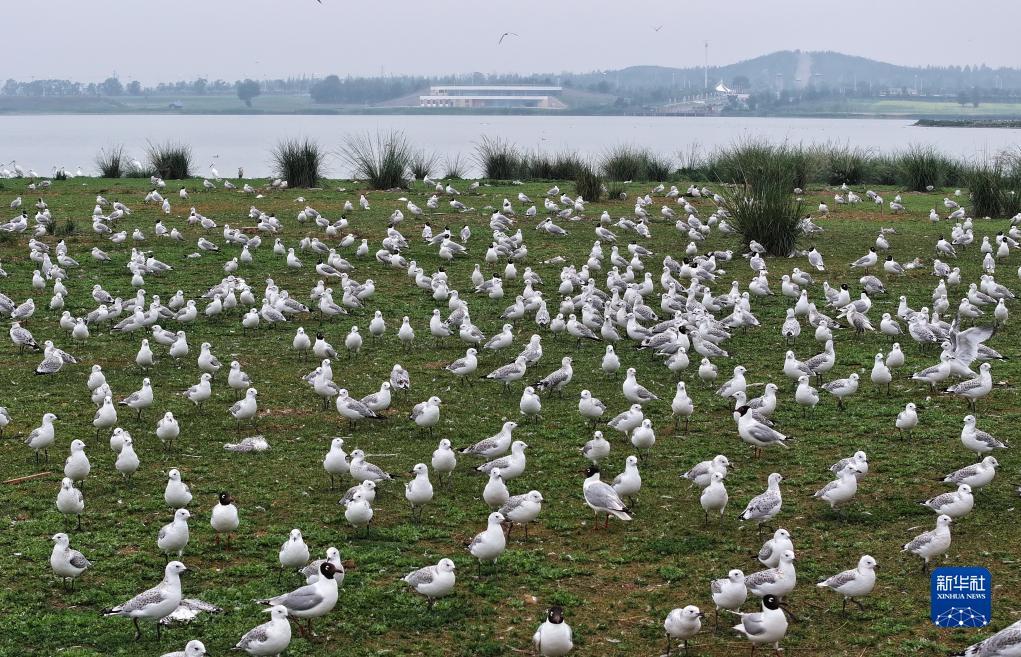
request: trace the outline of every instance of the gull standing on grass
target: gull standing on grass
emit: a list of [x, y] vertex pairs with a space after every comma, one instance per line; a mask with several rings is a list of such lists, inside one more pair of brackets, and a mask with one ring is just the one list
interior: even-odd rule
[[459, 453], [480, 456], [489, 458], [506, 453], [510, 447], [513, 439], [513, 430], [518, 426], [516, 422], [510, 421], [505, 421], [499, 432], [470, 446], [461, 449]]
[[[257, 601], [261, 604], [273, 607], [280, 606], [284, 607], [289, 615], [297, 619], [296, 623], [302, 635], [313, 635], [312, 626], [313, 619], [324, 617], [335, 607], [338, 597], [338, 583], [335, 577], [336, 569], [334, 565], [328, 561], [324, 561], [320, 566], [320, 575], [312, 584], [307, 584], [287, 593], [272, 598]], [[299, 619], [306, 619], [307, 624], [304, 630], [300, 626]]]
[[188, 486], [182, 480], [179, 469], [173, 468], [168, 473], [168, 479], [164, 494], [165, 503], [170, 507], [175, 509], [186, 507], [192, 500], [192, 494]]
[[948, 516], [955, 520], [968, 514], [974, 506], [974, 499], [971, 486], [966, 483], [960, 483], [957, 491], [944, 493], [930, 499], [918, 503], [940, 514]]
[[252, 629], [242, 636], [233, 649], [245, 651], [254, 657], [267, 657], [274, 656], [279, 657], [289, 646], [292, 634], [290, 622], [288, 620], [288, 609], [281, 605], [277, 605], [263, 611], [271, 614], [271, 620]]
[[180, 577], [187, 569], [183, 563], [175, 560], [168, 563], [165, 568], [165, 575], [160, 584], [141, 593], [122, 604], [102, 612], [104, 616], [119, 616], [131, 618], [135, 628], [135, 640], [141, 639], [141, 630], [138, 623], [139, 618], [156, 620], [156, 635], [159, 640], [161, 627], [159, 621], [177, 608], [182, 600], [182, 589]]
[[439, 423], [441, 399], [436, 396], [429, 397], [429, 399], [414, 406], [409, 417], [413, 420], [418, 427], [427, 429], [432, 436], [433, 427]]
[[510, 497], [502, 504], [498, 510], [505, 518], [508, 525], [507, 535], [515, 525], [523, 525], [526, 539], [527, 538], [529, 524], [537, 519], [541, 511], [544, 498], [538, 490], [532, 490], [527, 493]]
[[748, 593], [745, 581], [745, 573], [739, 569], [731, 569], [726, 578], [713, 580], [710, 585], [712, 599], [716, 608], [714, 627], [714, 633], [718, 630], [720, 609], [737, 612], [747, 599]]
[[355, 449], [351, 454], [351, 460], [349, 470], [351, 476], [356, 482], [371, 481], [375, 482], [384, 481], [388, 481], [392, 479], [391, 475], [378, 466], [365, 460], [366, 456], [363, 450], [359, 449]]
[[258, 411], [257, 398], [258, 391], [254, 388], [248, 388], [243, 398], [230, 407], [229, 411], [235, 420], [239, 429], [242, 421], [250, 420], [254, 420]]
[[623, 521], [631, 521], [631, 517], [628, 513], [628, 509], [621, 499], [617, 491], [610, 485], [600, 480], [600, 470], [594, 465], [590, 465], [586, 471], [586, 478], [583, 485], [583, 495], [587, 506], [591, 508], [597, 517], [601, 514], [605, 516], [604, 529], [608, 527], [609, 516], [612, 515]]
[[660, 399], [637, 382], [636, 377], [636, 369], [632, 367], [627, 370], [625, 380], [622, 387], [624, 396], [630, 402], [643, 405], [649, 402]]
[[59, 511], [66, 516], [71, 515], [77, 516], [77, 529], [81, 530], [81, 516], [84, 510], [84, 498], [80, 489], [74, 487], [73, 481], [69, 477], [64, 477], [61, 482], [61, 486], [56, 499], [56, 506]]
[[1021, 654], [1021, 621], [1017, 621], [984, 640], [970, 646], [956, 657], [1016, 657]]
[[915, 403], [908, 402], [903, 411], [899, 412], [896, 418], [895, 424], [896, 428], [902, 431], [906, 431], [909, 437], [912, 435], [912, 431], [918, 425], [918, 417]]
[[850, 374], [848, 378], [842, 379], [837, 379], [824, 384], [822, 388], [833, 395], [837, 398], [838, 406], [840, 410], [844, 410], [844, 398], [852, 395], [857, 391], [859, 382], [859, 374], [856, 372]]
[[996, 449], [1007, 449], [1006, 445], [986, 432], [976, 428], [976, 419], [974, 415], [967, 415], [964, 419], [964, 424], [960, 436], [960, 440], [965, 447], [980, 457], [991, 452]]
[[157, 538], [157, 548], [167, 557], [175, 553], [178, 558], [182, 556], [190, 537], [188, 522], [191, 513], [186, 509], [176, 509], [172, 522], [165, 525], [159, 530]]
[[[347, 493], [339, 503], [345, 506], [345, 518], [355, 529], [364, 528], [366, 537], [369, 533], [369, 526], [374, 514], [371, 504], [364, 491], [361, 487], [356, 487], [353, 493], [349, 490], [350, 498]], [[366, 481], [362, 484], [373, 484], [373, 481]]]
[[39, 459], [39, 452], [43, 452], [48, 463], [48, 448], [54, 443], [55, 437], [55, 429], [52, 423], [59, 418], [53, 413], [44, 413], [40, 426], [32, 430], [26, 438], [24, 442], [34, 452], [36, 463]]
[[493, 468], [489, 473], [489, 479], [482, 493], [483, 501], [488, 505], [491, 510], [497, 509], [508, 502], [510, 497], [509, 492], [502, 478], [501, 472], [499, 468]]
[[70, 582], [70, 588], [73, 592], [75, 579], [87, 570], [93, 564], [80, 552], [70, 548], [69, 536], [63, 533], [57, 533], [52, 538], [54, 545], [50, 558], [50, 564], [54, 574], [61, 578], [63, 587], [67, 588]]
[[730, 463], [728, 458], [723, 455], [717, 455], [711, 460], [703, 461], [697, 464], [689, 470], [681, 475], [681, 478], [687, 479], [700, 488], [706, 488], [711, 482], [713, 473], [718, 472], [726, 476]]
[[949, 550], [951, 543], [951, 535], [950, 526], [953, 522], [952, 517], [945, 515], [941, 515], [937, 518], [936, 527], [932, 530], [924, 532], [903, 546], [902, 551], [913, 553], [923, 558], [922, 571], [927, 573], [930, 559], [945, 553]]
[[859, 469], [852, 463], [848, 463], [839, 471], [837, 479], [828, 483], [812, 496], [823, 500], [829, 503], [831, 509], [852, 499], [857, 492]]
[[741, 620], [733, 629], [746, 637], [753, 644], [753, 653], [755, 646], [772, 643], [779, 655], [779, 643], [786, 635], [788, 624], [786, 615], [780, 606], [780, 602], [776, 596], [766, 595], [762, 600], [762, 611], [753, 613], [739, 613]]
[[719, 520], [722, 524], [723, 515], [729, 499], [728, 494], [723, 482], [725, 476], [723, 472], [715, 471], [710, 476], [710, 484], [703, 491], [700, 497], [700, 503], [704, 511], [705, 517], [705, 524], [708, 525], [710, 511], [719, 512]]
[[778, 514], [782, 507], [782, 498], [779, 484], [784, 480], [781, 474], [773, 472], [768, 476], [767, 490], [750, 500], [743, 512], [739, 515], [739, 519], [743, 521], [752, 520], [756, 521], [760, 532], [763, 525], [769, 527], [766, 523]]
[[967, 484], [973, 489], [979, 489], [991, 483], [996, 473], [996, 468], [1000, 465], [994, 456], [986, 456], [978, 463], [967, 466], [956, 471], [948, 475], [942, 479], [943, 482], [957, 484]]
[[439, 476], [445, 476], [449, 486], [452, 474], [456, 468], [457, 462], [456, 455], [453, 450], [449, 439], [443, 438], [439, 443], [437, 449], [433, 451], [431, 458], [431, 465], [435, 473]]
[[414, 591], [427, 598], [427, 605], [430, 611], [437, 599], [448, 595], [453, 591], [456, 581], [455, 572], [456, 566], [450, 559], [444, 558], [435, 565], [428, 566], [414, 571], [405, 576], [402, 580], [411, 587]]
[[423, 463], [419, 463], [414, 466], [411, 472], [414, 476], [411, 482], [405, 483], [405, 497], [411, 505], [412, 518], [416, 521], [420, 521], [423, 507], [432, 501], [434, 492], [433, 487], [429, 479], [427, 466]]
[[848, 601], [857, 605], [861, 611], [865, 609], [857, 598], [864, 597], [870, 594], [875, 586], [877, 562], [871, 555], [864, 555], [860, 558], [856, 568], [844, 571], [819, 582], [816, 587], [823, 588], [828, 588], [843, 596], [843, 602], [842, 611], [846, 611]]
[[787, 436], [777, 431], [771, 427], [755, 418], [755, 414], [747, 405], [743, 405], [733, 412], [734, 419], [737, 424], [738, 434], [743, 441], [755, 447], [756, 456], [761, 455], [762, 448], [778, 445], [786, 447]]
[[683, 608], [676, 608], [670, 611], [664, 622], [664, 628], [667, 638], [666, 656], [670, 655], [672, 651], [672, 643], [674, 639], [683, 641], [684, 650], [686, 655], [688, 648], [688, 640], [696, 635], [701, 629], [701, 620], [704, 615], [697, 606], [689, 605]]
[[72, 441], [70, 448], [70, 454], [65, 461], [64, 470], [64, 476], [71, 479], [74, 483], [78, 484], [79, 488], [83, 487], [84, 482], [91, 470], [91, 465], [85, 451], [85, 443], [78, 439]]
[[280, 570], [277, 576], [285, 570], [296, 570], [306, 565], [310, 557], [309, 549], [303, 538], [301, 530], [295, 528], [291, 530], [287, 540], [282, 544], [278, 554], [278, 558], [280, 565]]
[[553, 606], [548, 611], [546, 620], [541, 624], [532, 637], [533, 646], [538, 654], [542, 657], [565, 657], [573, 648], [572, 628], [564, 621], [563, 610], [560, 606]]
[[481, 576], [483, 563], [494, 564], [506, 549], [506, 537], [503, 527], [505, 518], [500, 512], [491, 512], [487, 521], [487, 529], [477, 534], [468, 546], [469, 553], [479, 561], [479, 575]]
[[523, 391], [519, 404], [519, 412], [526, 418], [534, 418], [537, 420], [541, 417], [542, 403], [540, 397], [536, 393], [534, 388], [530, 386], [526, 386]]
[[488, 474], [493, 468], [499, 468], [502, 476], [504, 480], [511, 480], [521, 475], [524, 471], [526, 464], [525, 450], [529, 446], [521, 440], [515, 440], [511, 445], [511, 454], [485, 463], [477, 467], [476, 470]]
[[214, 505], [211, 512], [210, 525], [216, 532], [216, 543], [220, 545], [220, 534], [227, 534], [227, 545], [229, 546], [232, 533], [238, 529], [240, 522], [238, 510], [234, 503], [234, 499], [227, 491], [219, 492], [218, 499], [218, 503]]
[[678, 381], [674, 398], [671, 403], [671, 413], [675, 420], [674, 430], [677, 426], [681, 417], [683, 417], [685, 422], [685, 431], [689, 430], [688, 429], [690, 418], [694, 411], [694, 405], [686, 390], [686, 385], [684, 381]]

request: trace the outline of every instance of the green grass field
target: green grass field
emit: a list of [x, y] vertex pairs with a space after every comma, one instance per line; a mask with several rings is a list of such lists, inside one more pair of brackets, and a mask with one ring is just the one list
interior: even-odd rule
[[[507, 395], [492, 381], [461, 385], [442, 367], [465, 352], [459, 340], [434, 345], [426, 322], [435, 302], [402, 272], [341, 250], [356, 265], [355, 279], [374, 278], [377, 292], [365, 310], [320, 328], [338, 349], [352, 324], [364, 329], [377, 308], [389, 322], [386, 339], [334, 364], [335, 381], [358, 397], [375, 391], [397, 361], [412, 373], [411, 397], [397, 399], [386, 423], [367, 423], [352, 433], [333, 408], [326, 412], [300, 377], [315, 366], [289, 350], [295, 328], [320, 329], [313, 315], [243, 336], [239, 312], [186, 327], [192, 354], [178, 367], [160, 347], [155, 370], [143, 373], [133, 363], [142, 335], [116, 336], [97, 329], [84, 344], [73, 344], [47, 306], [51, 292], [32, 291], [26, 234], [0, 243], [1, 290], [18, 302], [34, 296], [38, 309], [27, 325], [39, 342], [49, 338], [81, 360], [50, 378], [32, 374], [41, 357], [0, 346], [0, 401], [15, 419], [0, 442], [0, 482], [45, 471], [45, 477], [0, 486], [3, 510], [0, 655], [161, 655], [199, 637], [213, 655], [225, 655], [244, 632], [267, 618], [252, 601], [297, 586], [297, 576], [277, 584], [277, 551], [292, 527], [301, 528], [316, 556], [336, 545], [348, 566], [340, 601], [311, 642], [295, 637], [287, 655], [530, 655], [530, 638], [550, 604], [562, 604], [575, 634], [575, 655], [660, 655], [664, 646], [662, 622], [669, 609], [693, 603], [712, 613], [708, 582], [735, 567], [754, 573], [761, 538], [735, 518], [775, 470], [783, 474], [784, 509], [774, 524], [790, 529], [797, 550], [798, 584], [789, 602], [797, 616], [783, 645], [789, 655], [861, 656], [942, 655], [989, 635], [989, 630], [935, 628], [928, 619], [929, 585], [918, 558], [900, 553], [901, 545], [934, 525], [935, 515], [915, 502], [951, 489], [935, 479], [975, 460], [958, 441], [965, 402], [911, 383], [910, 373], [934, 363], [937, 355], [902, 340], [907, 359], [888, 396], [867, 382], [873, 356], [890, 345], [883, 336], [838, 332], [833, 377], [860, 371], [864, 382], [843, 413], [826, 393], [813, 417], [804, 418], [780, 369], [786, 348], [778, 330], [789, 300], [779, 296], [752, 302], [762, 327], [737, 333], [725, 345], [733, 357], [718, 362], [722, 379], [740, 362], [756, 385], [775, 380], [782, 388], [776, 426], [796, 439], [789, 450], [768, 451], [760, 460], [738, 439], [728, 404], [697, 381], [697, 361], [683, 374], [697, 406], [688, 434], [671, 431], [669, 404], [676, 380], [662, 364], [622, 342], [617, 353], [662, 400], [646, 407], [659, 437], [650, 460], [642, 464], [643, 487], [633, 522], [597, 531], [581, 493], [584, 462], [577, 450], [592, 435], [577, 413], [578, 392], [586, 387], [608, 404], [607, 418], [626, 408], [618, 380], [608, 379], [598, 370], [604, 347], [543, 336], [545, 355], [527, 377], [536, 381], [573, 354], [576, 377], [561, 398], [545, 398], [542, 423], [523, 423], [515, 435], [530, 444], [526, 473], [509, 484], [512, 494], [539, 489], [547, 501], [527, 540], [516, 530], [497, 569], [480, 578], [464, 545], [485, 526], [484, 477], [463, 457], [449, 489], [440, 487], [421, 524], [414, 524], [399, 481], [382, 486], [371, 537], [356, 536], [336, 502], [349, 480], [332, 492], [321, 464], [332, 436], [344, 436], [348, 451], [360, 446], [385, 469], [402, 474], [428, 459], [442, 436], [459, 448], [494, 433], [505, 419], [517, 419], [520, 384]], [[168, 299], [178, 289], [195, 299], [224, 276], [222, 266], [238, 249], [188, 260], [202, 231], [185, 224], [189, 204], [220, 224], [247, 225], [250, 204], [281, 217], [287, 246], [322, 232], [294, 219], [304, 201], [336, 220], [346, 199], [357, 203], [357, 184], [332, 180], [325, 190], [265, 191], [265, 199], [223, 190], [202, 193], [199, 181], [187, 181], [192, 200], [180, 202], [176, 182], [167, 183], [173, 216], [142, 204], [148, 181], [78, 179], [56, 183], [43, 195], [59, 225], [74, 220], [78, 231], [65, 242], [83, 267], [69, 271], [67, 309], [80, 316], [95, 307], [89, 293], [95, 282], [123, 298], [134, 294], [125, 265], [132, 240], [116, 246], [92, 233], [89, 219], [97, 192], [135, 209], [118, 227], [146, 231], [144, 248], [176, 270], [146, 279], [145, 291]], [[129, 620], [99, 614], [159, 581], [165, 563], [155, 544], [157, 530], [173, 517], [161, 496], [171, 467], [179, 468], [195, 494], [184, 593], [222, 606], [226, 613], [167, 631], [157, 644], [150, 622], [136, 644]], [[955, 525], [947, 564], [986, 566], [994, 575], [994, 630], [1021, 614], [1015, 518], [1017, 457], [1007, 449], [996, 481], [976, 494], [976, 510]], [[821, 299], [821, 281], [861, 288], [847, 264], [866, 252], [882, 226], [893, 227], [892, 252], [900, 262], [932, 257], [932, 244], [949, 225], [932, 226], [925, 216], [951, 189], [903, 196], [910, 212], [895, 217], [867, 207], [832, 206], [817, 244], [830, 270], [818, 274], [810, 295]], [[492, 185], [463, 200], [478, 211], [455, 215], [443, 201], [431, 224], [472, 227], [469, 255], [448, 267], [451, 287], [462, 291], [480, 328], [491, 336], [522, 281], [508, 281], [505, 300], [495, 301], [471, 293], [469, 274], [488, 246], [488, 210], [521, 190], [538, 200], [550, 184], [534, 183], [519, 187]], [[117, 400], [137, 389], [144, 375], [152, 378], [157, 400], [140, 422], [122, 408], [119, 422], [132, 433], [142, 464], [130, 485], [116, 472], [107, 432], [96, 438], [85, 380], [92, 363], [101, 363]], [[594, 221], [605, 208], [615, 217], [632, 214], [632, 202], [592, 203], [583, 222], [560, 222], [571, 234], [560, 239], [537, 232], [522, 218], [529, 265], [541, 275], [554, 314], [561, 266], [540, 264], [558, 254], [580, 267], [592, 246]], [[200, 378], [194, 357], [205, 340], [224, 364], [237, 358], [259, 388], [259, 428], [237, 431], [227, 411], [234, 399], [222, 372], [202, 412], [179, 394]], [[1012, 320], [989, 344], [1013, 360], [993, 364], [995, 390], [979, 404], [979, 427], [1003, 439], [1011, 438], [1017, 410], [1018, 330]], [[726, 482], [731, 501], [723, 525], [703, 527], [698, 495], [678, 474], [720, 452], [736, 465]], [[92, 463], [82, 532], [67, 526], [54, 504], [69, 443], [83, 438]], [[308, 252], [303, 270], [288, 269], [268, 238], [239, 273], [261, 292], [268, 277], [302, 301], [318, 279]], [[814, 587], [816, 580], [854, 566], [865, 552], [879, 560], [879, 581], [865, 611], [841, 614], [839, 596]], [[867, 450], [872, 468], [844, 518], [810, 495], [831, 478], [827, 466], [859, 449]], [[403, 574], [444, 557], [458, 564], [458, 587], [431, 611], [399, 581]], [[63, 530], [95, 564], [68, 594], [49, 570], [50, 535]], [[892, 282], [869, 314], [875, 326], [903, 293], [913, 308], [929, 305], [935, 280], [925, 267]], [[401, 193], [370, 192], [371, 210], [348, 213], [350, 231], [377, 247]], [[229, 552], [215, 545], [208, 513], [224, 488], [238, 499], [242, 525]], [[656, 203], [648, 266], [657, 281], [661, 256], [681, 257], [688, 239], [659, 217]], [[36, 466], [22, 439], [48, 411], [60, 416], [48, 466]], [[715, 637], [709, 629], [692, 641], [690, 654], [724, 656], [747, 650], [748, 643], [725, 630]], [[411, 405], [432, 395], [443, 398], [442, 422], [432, 440], [406, 418]], [[957, 260], [968, 283], [981, 274], [978, 241], [1008, 227], [1006, 220], [975, 220], [976, 244]], [[405, 255], [432, 273], [441, 265], [436, 249], [421, 243], [421, 226], [408, 219], [400, 226], [412, 245]], [[178, 450], [168, 459], [154, 433], [156, 420], [170, 409], [183, 425]], [[536, 329], [530, 318], [518, 324], [513, 347], [481, 356], [480, 374], [508, 362]], [[229, 454], [222, 444], [255, 433], [265, 434], [273, 449], [261, 454]], [[896, 433], [893, 419], [908, 400], [919, 404], [921, 423], [911, 439]], [[632, 445], [609, 429], [613, 450], [603, 469], [609, 479], [621, 470]], [[735, 279], [744, 289], [753, 272], [738, 256], [716, 286], [721, 293]], [[808, 268], [805, 259], [769, 259], [773, 291], [793, 266]], [[402, 350], [394, 333], [406, 313], [418, 334], [413, 350]], [[154, 239], [150, 227], [158, 218], [184, 232], [182, 243]], [[0, 192], [3, 207], [18, 194], [35, 203], [23, 180], [4, 180]], [[806, 329], [794, 349], [802, 360], [822, 350]], [[1017, 254], [996, 271], [999, 282], [1016, 285]], [[713, 233], [704, 248], [739, 250], [739, 240]], [[109, 251], [114, 261], [101, 265], [88, 257], [93, 245]], [[833, 192], [816, 188], [805, 199], [809, 210]], [[420, 187], [406, 195], [423, 208], [429, 193]], [[219, 227], [206, 237], [222, 244]]]

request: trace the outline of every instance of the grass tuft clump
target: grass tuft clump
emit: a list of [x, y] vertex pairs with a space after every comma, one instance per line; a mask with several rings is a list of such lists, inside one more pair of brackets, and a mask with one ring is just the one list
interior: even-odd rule
[[125, 175], [127, 166], [127, 159], [124, 153], [124, 148], [121, 144], [107, 148], [102, 148], [95, 158], [95, 162], [102, 178], [120, 178]]
[[153, 175], [157, 175], [165, 180], [177, 180], [191, 177], [192, 159], [191, 147], [177, 142], [168, 141], [160, 144], [149, 143], [147, 147], [147, 158]]
[[737, 184], [726, 187], [723, 193], [724, 207], [729, 215], [727, 221], [742, 237], [746, 245], [755, 240], [764, 246], [771, 255], [787, 257], [794, 251], [801, 233], [799, 224], [803, 215], [803, 203], [791, 192], [798, 185], [798, 176], [804, 174], [792, 166], [792, 162], [799, 162], [803, 151], [785, 146], [770, 146], [764, 149], [758, 147], [740, 157], [736, 157], [733, 162], [739, 168], [732, 172], [740, 178]]
[[430, 176], [436, 169], [438, 160], [438, 156], [434, 153], [430, 153], [423, 149], [413, 152], [409, 166], [409, 170], [415, 179], [422, 180]]
[[603, 194], [604, 188], [604, 183], [602, 177], [590, 167], [585, 164], [581, 169], [577, 171], [574, 177], [575, 188], [576, 194], [581, 196], [586, 201], [591, 202], [595, 202], [599, 201]]
[[406, 186], [414, 153], [404, 133], [399, 131], [390, 131], [348, 136], [341, 150], [341, 155], [350, 167], [355, 178], [366, 181], [373, 189], [392, 189]]
[[1012, 217], [1021, 210], [1021, 151], [1002, 153], [990, 163], [973, 166], [964, 174], [964, 180], [970, 192], [972, 207], [972, 214], [976, 216], [1001, 217]]
[[610, 149], [602, 158], [600, 169], [602, 174], [606, 179], [614, 181], [665, 181], [669, 179], [671, 172], [671, 162], [647, 149], [625, 144], [621, 144]]
[[907, 189], [914, 191], [926, 191], [929, 186], [936, 188], [954, 184], [958, 181], [960, 170], [958, 163], [932, 146], [914, 145], [894, 155], [897, 171], [897, 183]]
[[271, 153], [276, 176], [287, 181], [289, 187], [313, 188], [318, 186], [320, 181], [323, 177], [325, 158], [325, 152], [317, 142], [307, 139], [290, 139], [279, 142]]
[[463, 159], [460, 153], [451, 156], [447, 156], [444, 164], [443, 177], [447, 179], [464, 179], [467, 171], [467, 164]]
[[513, 145], [500, 138], [492, 138], [485, 136], [476, 144], [474, 157], [479, 168], [483, 173], [485, 178], [497, 180], [510, 180], [527, 175], [527, 158]]
[[872, 153], [869, 149], [861, 147], [851, 147], [846, 146], [831, 146], [825, 149], [826, 161], [826, 170], [827, 182], [831, 185], [839, 185], [843, 184], [858, 185], [867, 181], [870, 173], [870, 166], [872, 159]]

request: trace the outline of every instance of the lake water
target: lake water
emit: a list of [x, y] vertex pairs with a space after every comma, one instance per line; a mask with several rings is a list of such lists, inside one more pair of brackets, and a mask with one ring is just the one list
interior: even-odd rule
[[[1021, 131], [990, 128], [914, 128], [908, 120], [878, 119], [784, 119], [776, 118], [569, 116], [335, 116], [258, 115], [254, 116], [162, 115], [0, 115], [0, 159], [48, 175], [56, 165], [95, 174], [94, 156], [105, 146], [123, 144], [130, 156], [142, 159], [146, 142], [179, 141], [192, 146], [198, 173], [204, 174], [213, 161], [221, 175], [233, 176], [240, 165], [248, 176], [264, 176], [270, 173], [269, 153], [280, 138], [311, 137], [335, 153], [347, 134], [392, 130], [403, 130], [412, 143], [444, 157], [460, 154], [473, 171], [474, 144], [483, 136], [499, 137], [528, 150], [556, 151], [568, 149], [596, 158], [609, 147], [625, 142], [646, 146], [677, 161], [692, 149], [710, 150], [747, 137], [806, 144], [835, 143], [866, 147], [888, 152], [914, 144], [933, 145], [950, 154], [969, 160], [986, 158], [1006, 148], [1016, 148], [1021, 142]], [[349, 173], [338, 157], [330, 157], [329, 174], [340, 177]]]

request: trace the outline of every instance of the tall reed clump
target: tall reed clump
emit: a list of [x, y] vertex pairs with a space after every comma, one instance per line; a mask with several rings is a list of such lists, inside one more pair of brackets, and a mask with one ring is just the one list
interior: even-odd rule
[[421, 180], [429, 177], [436, 169], [438, 158], [436, 154], [428, 152], [422, 149], [413, 152], [409, 165], [409, 171], [415, 179]]
[[124, 154], [124, 147], [120, 145], [101, 149], [95, 158], [95, 162], [102, 178], [121, 178], [125, 173], [126, 158]]
[[443, 171], [443, 177], [449, 179], [463, 179], [466, 177], [467, 165], [462, 158], [461, 154], [457, 153], [452, 156], [446, 156]]
[[407, 177], [414, 153], [404, 133], [399, 131], [392, 131], [349, 136], [341, 148], [341, 156], [347, 163], [355, 178], [366, 181], [373, 189], [391, 189], [403, 187], [407, 184]]
[[154, 174], [164, 179], [183, 179], [191, 177], [192, 155], [191, 147], [177, 142], [168, 141], [161, 144], [154, 144], [150, 142], [147, 147], [147, 159]]
[[604, 183], [602, 177], [591, 167], [583, 163], [573, 176], [574, 180], [576, 194], [581, 196], [585, 201], [592, 202], [598, 202], [604, 193]]
[[724, 206], [729, 214], [727, 221], [742, 237], [746, 245], [754, 240], [765, 246], [769, 254], [786, 257], [794, 251], [801, 233], [799, 224], [803, 215], [803, 203], [791, 192], [795, 187], [802, 186], [798, 182], [799, 171], [791, 166], [792, 162], [800, 162], [801, 154], [787, 146], [774, 146], [765, 149], [756, 148], [744, 153], [732, 160], [732, 165], [739, 167], [732, 172], [739, 178], [737, 184], [725, 188], [723, 192]]
[[600, 168], [602, 175], [607, 179], [613, 181], [665, 181], [669, 179], [671, 174], [671, 164], [670, 160], [660, 156], [648, 149], [626, 144], [621, 144], [610, 149], [602, 158]]
[[577, 154], [569, 151], [564, 151], [553, 154], [537, 152], [523, 157], [524, 177], [535, 180], [573, 180], [587, 165]]
[[830, 185], [857, 185], [867, 182], [870, 175], [870, 166], [874, 155], [869, 149], [861, 147], [851, 147], [846, 146], [829, 146], [825, 148], [826, 162], [825, 166], [827, 181]]
[[927, 191], [928, 187], [938, 188], [947, 185], [955, 184], [959, 181], [961, 168], [958, 163], [932, 146], [914, 145], [894, 155], [897, 169], [897, 183], [907, 189], [915, 191]]
[[479, 168], [487, 179], [502, 180], [508, 180], [525, 176], [527, 172], [527, 158], [513, 145], [499, 138], [491, 138], [484, 135], [481, 140], [476, 144], [474, 157]]
[[968, 169], [963, 176], [971, 196], [971, 213], [975, 216], [1002, 217], [1011, 217], [1021, 210], [1021, 152], [1006, 152], [1001, 154], [991, 162], [976, 165]]
[[271, 155], [276, 177], [287, 181], [289, 187], [313, 188], [318, 186], [323, 176], [325, 165], [325, 150], [316, 142], [306, 138], [304, 139], [288, 139], [278, 142]]
[[804, 188], [810, 181], [817, 180], [820, 159], [817, 154], [811, 153], [802, 147], [786, 144], [773, 144], [760, 140], [746, 140], [721, 149], [715, 153], [707, 169], [710, 178], [721, 182], [756, 187], [760, 178], [768, 180], [775, 178], [777, 171], [783, 171], [792, 186], [786, 191], [790, 192], [795, 188]]

